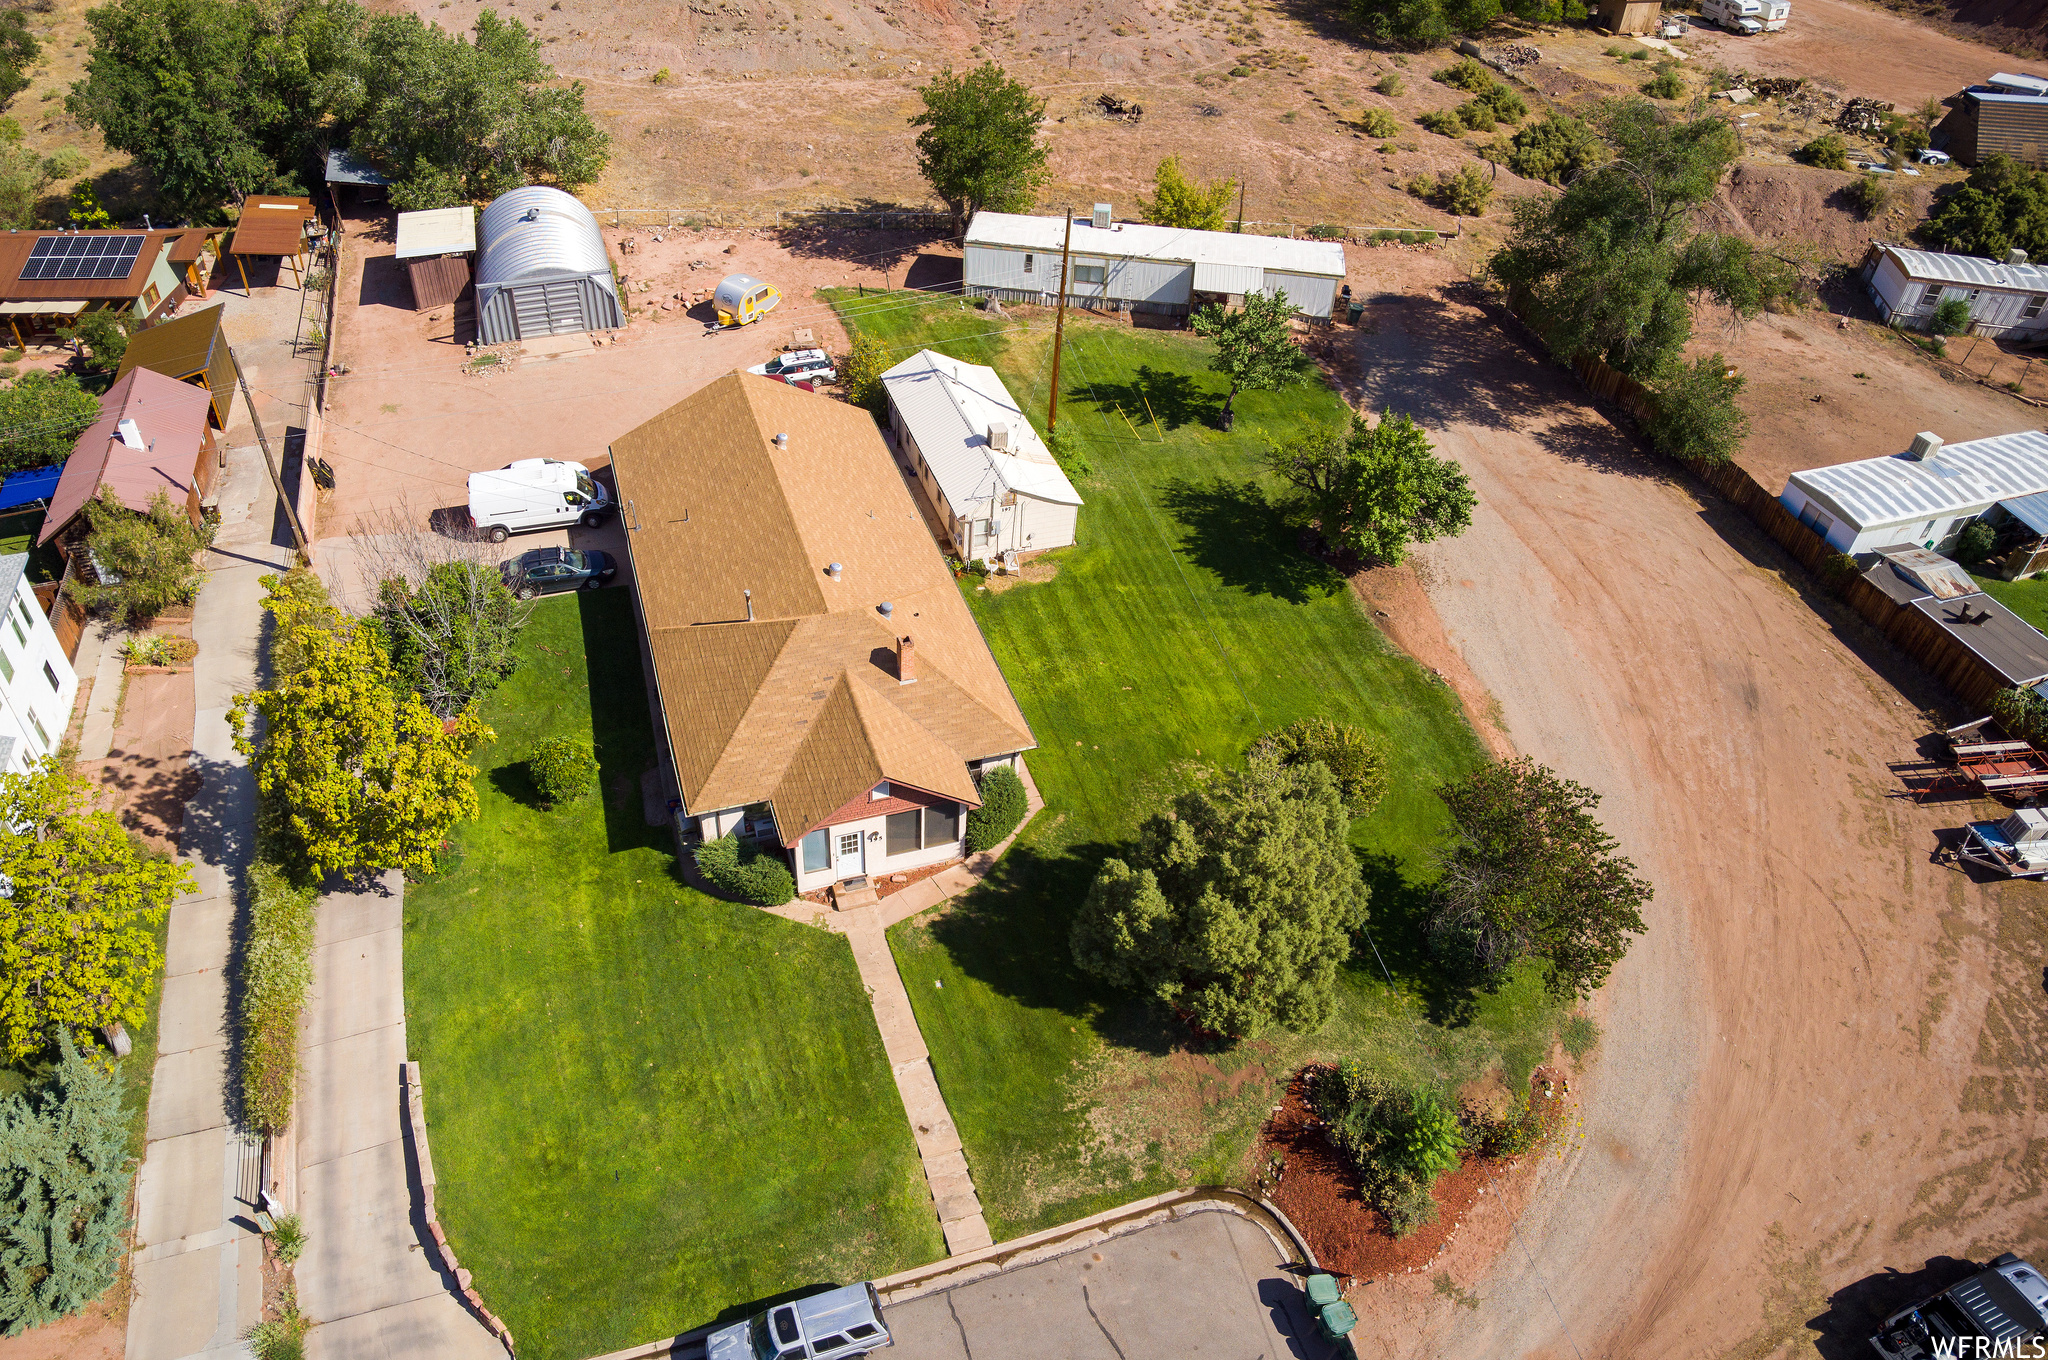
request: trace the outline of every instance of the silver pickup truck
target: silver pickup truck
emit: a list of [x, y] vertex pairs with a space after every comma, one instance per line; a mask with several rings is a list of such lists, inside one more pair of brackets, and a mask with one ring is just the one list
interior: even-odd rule
[[884, 1323], [878, 1294], [871, 1283], [847, 1286], [774, 1307], [753, 1318], [712, 1333], [706, 1340], [706, 1360], [849, 1360], [894, 1344]]

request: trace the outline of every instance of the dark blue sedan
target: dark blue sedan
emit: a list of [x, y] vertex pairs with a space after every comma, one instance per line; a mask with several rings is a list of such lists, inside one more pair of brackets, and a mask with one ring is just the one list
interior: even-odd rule
[[501, 563], [500, 570], [506, 585], [521, 599], [530, 599], [540, 595], [578, 589], [595, 589], [609, 582], [616, 574], [616, 566], [610, 555], [598, 550], [582, 551], [553, 548], [531, 550]]

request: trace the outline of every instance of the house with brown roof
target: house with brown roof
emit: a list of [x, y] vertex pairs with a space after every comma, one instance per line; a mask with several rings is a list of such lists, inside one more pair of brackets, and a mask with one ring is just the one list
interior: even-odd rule
[[206, 389], [212, 398], [215, 428], [224, 430], [229, 422], [239, 374], [224, 328], [225, 304], [218, 303], [155, 324], [131, 336], [116, 374], [117, 380], [136, 368], [144, 368]]
[[88, 530], [84, 509], [104, 486], [111, 487], [123, 505], [139, 513], [146, 511], [159, 489], [197, 525], [225, 462], [210, 422], [211, 402], [206, 390], [140, 367], [120, 377], [100, 399], [100, 416], [78, 439], [60, 477], [38, 537], [39, 545], [55, 539], [67, 556]]
[[207, 229], [168, 230], [8, 231], [0, 234], [0, 333], [22, 346], [39, 337], [54, 339], [57, 329], [70, 326], [83, 311], [117, 307], [145, 324], [171, 309], [196, 286], [205, 286], [197, 269], [206, 249]]
[[785, 851], [800, 891], [942, 863], [959, 855], [966, 811], [980, 804], [974, 775], [1035, 746], [1035, 740], [870, 414], [762, 377], [736, 373], [717, 381], [615, 441], [611, 450], [641, 620], [684, 814], [710, 839], [734, 831]]

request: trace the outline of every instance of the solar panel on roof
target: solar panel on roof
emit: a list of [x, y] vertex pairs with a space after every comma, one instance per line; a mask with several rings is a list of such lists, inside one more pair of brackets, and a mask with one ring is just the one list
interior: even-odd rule
[[37, 241], [20, 275], [22, 281], [33, 281], [125, 278], [131, 271], [145, 237], [137, 234], [105, 236], [47, 236]]

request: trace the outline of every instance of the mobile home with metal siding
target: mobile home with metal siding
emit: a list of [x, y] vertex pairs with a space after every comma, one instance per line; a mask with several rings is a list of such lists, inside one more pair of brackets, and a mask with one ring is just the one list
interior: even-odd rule
[[[1281, 288], [1304, 315], [1329, 319], [1346, 266], [1342, 245], [1336, 243], [1120, 223], [1101, 228], [1085, 218], [1073, 223], [1067, 294], [1069, 306], [1182, 316], [1208, 300], [1228, 300]], [[1063, 218], [982, 212], [971, 222], [964, 247], [963, 276], [967, 294], [1051, 306], [1058, 302], [1061, 254], [1067, 226]]]
[[1946, 445], [1933, 434], [1921, 434], [1907, 452], [1792, 473], [1780, 498], [1782, 506], [1836, 550], [1852, 555], [1893, 546], [1911, 545], [1948, 552], [1964, 525], [2000, 502], [2048, 491], [2048, 436], [2035, 430]]
[[1890, 326], [1926, 330], [1941, 302], [1959, 298], [1969, 304], [1971, 321], [1968, 333], [1990, 337], [2008, 334], [2027, 334], [2048, 328], [2048, 270], [2027, 262], [2023, 252], [2015, 250], [2006, 262], [1881, 245], [1873, 246], [1864, 267], [1870, 293]]

